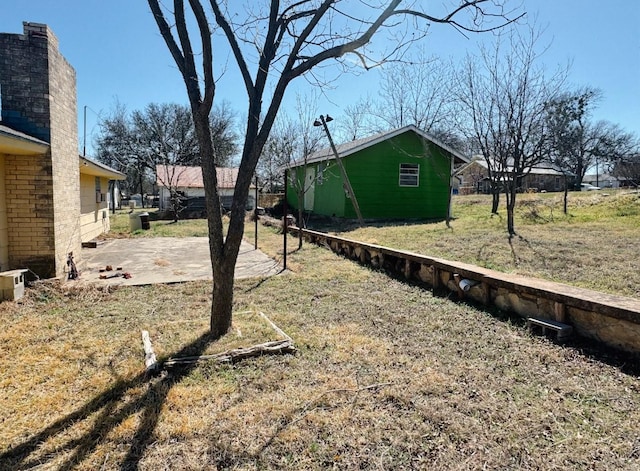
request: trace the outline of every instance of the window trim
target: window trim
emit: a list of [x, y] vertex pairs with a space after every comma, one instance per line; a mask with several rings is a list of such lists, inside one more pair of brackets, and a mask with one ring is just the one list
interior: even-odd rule
[[[415, 188], [420, 186], [420, 164], [414, 163], [399, 163], [399, 178], [398, 183], [400, 187]], [[407, 184], [406, 178], [415, 178], [415, 184]], [[403, 177], [405, 177], [405, 181], [403, 184]]]
[[322, 161], [323, 162], [319, 162], [317, 167], [316, 174], [316, 180], [318, 185], [322, 185], [324, 182], [324, 172], [326, 168], [326, 162]]

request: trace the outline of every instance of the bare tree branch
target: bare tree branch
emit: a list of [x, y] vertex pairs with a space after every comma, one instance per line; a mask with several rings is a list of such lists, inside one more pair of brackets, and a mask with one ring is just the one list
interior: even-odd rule
[[238, 42], [234, 31], [221, 10], [219, 4], [216, 0], [210, 0], [211, 5], [215, 16], [216, 22], [222, 29], [229, 43], [244, 81], [247, 92], [250, 93], [253, 89], [253, 82], [250, 75], [249, 70]]

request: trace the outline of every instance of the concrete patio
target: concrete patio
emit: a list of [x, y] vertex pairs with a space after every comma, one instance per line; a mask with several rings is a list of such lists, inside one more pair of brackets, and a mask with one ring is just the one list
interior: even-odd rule
[[[207, 237], [167, 238], [151, 238], [115, 239], [100, 242], [96, 248], [83, 248], [82, 252], [79, 282], [84, 283], [94, 283], [114, 285], [144, 285], [160, 283], [172, 283], [199, 280], [212, 280], [212, 272]], [[268, 277], [279, 273], [283, 270], [278, 263], [259, 250], [255, 250], [253, 246], [243, 240], [236, 265], [235, 278]], [[113, 271], [102, 271], [111, 266]], [[109, 278], [100, 279], [101, 274]], [[123, 277], [126, 272], [131, 278]]]

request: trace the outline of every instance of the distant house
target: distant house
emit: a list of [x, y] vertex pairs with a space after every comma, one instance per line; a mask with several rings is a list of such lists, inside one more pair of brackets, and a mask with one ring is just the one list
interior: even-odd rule
[[[517, 185], [518, 191], [526, 192], [531, 191], [535, 192], [539, 191], [552, 192], [564, 191], [567, 181], [563, 172], [555, 168], [549, 164], [541, 164], [526, 170], [522, 175], [517, 177]], [[459, 190], [460, 194], [487, 194], [491, 193], [491, 184], [488, 174], [488, 166], [486, 161], [483, 157], [475, 156], [469, 163], [458, 168], [455, 173], [456, 177], [459, 182]], [[504, 180], [507, 175], [495, 175], [500, 180]], [[505, 174], [509, 173], [512, 169], [507, 168]]]
[[[171, 209], [171, 196], [173, 192], [186, 200], [196, 201], [203, 209], [205, 192], [201, 167], [183, 166], [156, 165], [156, 182], [159, 194], [159, 208], [164, 210]], [[221, 206], [226, 210], [231, 209], [239, 168], [217, 167], [216, 173]], [[247, 203], [247, 209], [253, 209], [255, 204], [255, 196], [250, 193]], [[250, 188], [255, 189], [254, 184]]]
[[640, 154], [634, 154], [636, 155], [631, 155], [624, 159], [624, 161], [619, 161], [615, 163], [611, 171], [611, 176], [616, 179], [619, 188], [631, 188], [633, 187], [637, 189], [640, 184]]
[[606, 188], [615, 189], [619, 188], [624, 185], [625, 181], [624, 178], [619, 178], [608, 173], [601, 174], [587, 174], [583, 177], [582, 182], [586, 183], [602, 188]]
[[80, 244], [109, 229], [108, 202], [102, 199], [109, 180], [125, 178], [122, 174], [78, 155], [78, 145], [75, 71], [58, 50], [58, 40], [46, 25], [24, 22], [24, 34], [0, 34], [0, 245], [0, 270], [27, 269], [40, 278], [63, 277], [69, 268], [68, 262], [71, 252], [77, 265], [82, 265]]
[[[452, 170], [454, 165], [468, 162], [467, 158], [414, 126], [411, 125], [343, 144], [336, 148], [343, 163], [363, 217], [369, 219], [445, 218], [449, 210]], [[321, 215], [355, 219], [356, 215], [353, 204], [345, 190], [342, 176], [332, 151], [328, 149], [323, 149], [291, 165], [289, 170], [293, 176], [288, 179], [288, 203], [297, 209], [301, 205], [304, 210]], [[295, 189], [304, 187], [302, 200], [298, 200], [300, 192]]]

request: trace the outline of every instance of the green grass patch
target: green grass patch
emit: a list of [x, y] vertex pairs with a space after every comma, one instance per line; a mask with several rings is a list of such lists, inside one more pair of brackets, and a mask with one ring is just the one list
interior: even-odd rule
[[[119, 210], [114, 214], [110, 215], [111, 231], [103, 236], [105, 238], [124, 238], [147, 237], [186, 237], [199, 236], [206, 237], [208, 234], [207, 221], [204, 219], [186, 219], [175, 222], [171, 220], [159, 220], [154, 217], [158, 209], [137, 209], [132, 213], [128, 210]], [[145, 212], [150, 214], [150, 229], [146, 230], [140, 229], [131, 232], [131, 216], [138, 217], [139, 214]]]

